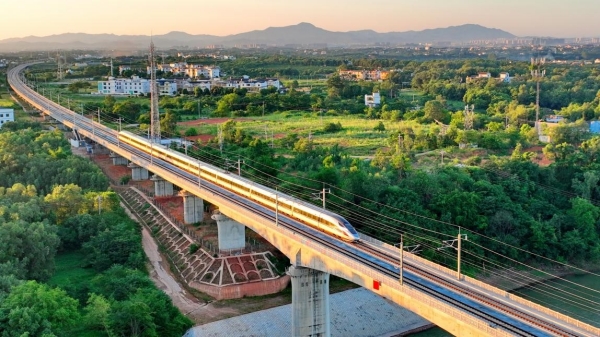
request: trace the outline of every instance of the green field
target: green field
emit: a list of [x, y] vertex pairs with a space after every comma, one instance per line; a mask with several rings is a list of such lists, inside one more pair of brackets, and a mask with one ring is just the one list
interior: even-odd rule
[[[353, 116], [332, 116], [326, 115], [321, 118], [318, 114], [309, 112], [287, 112], [263, 117], [235, 118], [238, 123], [237, 127], [253, 136], [271, 140], [271, 136], [276, 140], [294, 132], [300, 137], [307, 137], [312, 134], [314, 145], [328, 147], [337, 145], [344, 147], [350, 155], [363, 156], [374, 155], [376, 150], [387, 145], [387, 140], [390, 130], [397, 130], [402, 123], [398, 122], [384, 121], [386, 132], [379, 132], [372, 130], [381, 120], [374, 120]], [[217, 124], [202, 123], [198, 126], [193, 126], [202, 134], [217, 135]], [[339, 123], [343, 126], [341, 131], [325, 134], [322, 130], [327, 123]], [[188, 127], [180, 126], [180, 131], [185, 131]]]
[[49, 285], [56, 286], [66, 289], [72, 286], [76, 286], [80, 284], [89, 282], [97, 273], [92, 268], [83, 268], [82, 263], [84, 255], [81, 251], [74, 252], [58, 253], [55, 259], [56, 268], [55, 273], [52, 278], [48, 282]]

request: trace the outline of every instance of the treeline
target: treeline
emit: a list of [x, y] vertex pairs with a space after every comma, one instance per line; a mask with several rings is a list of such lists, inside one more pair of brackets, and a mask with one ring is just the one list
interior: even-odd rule
[[[328, 208], [341, 213], [360, 230], [395, 244], [403, 233], [410, 244], [420, 244], [424, 255], [435, 260], [443, 260], [443, 256], [437, 251], [443, 239], [456, 237], [459, 225], [464, 233], [469, 233], [469, 242], [477, 245], [465, 244], [465, 249], [496, 262], [500, 261], [496, 253], [524, 262], [544, 263], [544, 260], [524, 252], [529, 251], [551, 259], [581, 265], [600, 262], [600, 185], [600, 137], [594, 137], [577, 145], [548, 145], [545, 151], [556, 162], [544, 168], [530, 161], [534, 154], [526, 151], [517, 143], [510, 156], [486, 159], [473, 155], [463, 163], [454, 159], [463, 150], [447, 148], [446, 164], [430, 163], [425, 166], [415, 166], [414, 154], [404, 148], [410, 140], [391, 135], [390, 150], [380, 152], [370, 161], [349, 157], [341, 147], [324, 148], [315, 146], [310, 139], [291, 134], [277, 141], [278, 147], [287, 147], [293, 156], [274, 156], [274, 150], [261, 140], [248, 136], [231, 121], [224, 126], [225, 156], [235, 161], [240, 156], [245, 158], [244, 171], [246, 176], [314, 202], [307, 188], [319, 191], [325, 186], [331, 189], [332, 194], [327, 194]], [[187, 152], [224, 167], [225, 163], [218, 150], [208, 147]], [[277, 182], [276, 176], [286, 182]]]
[[[147, 274], [139, 226], [128, 217], [119, 205], [119, 197], [108, 189], [108, 183], [102, 172], [89, 161], [72, 155], [68, 143], [59, 132], [44, 132], [34, 123], [35, 128], [13, 131], [14, 124], [6, 122], [0, 136], [0, 336], [181, 336], [192, 322], [178, 312], [167, 295], [155, 287]], [[91, 272], [92, 276], [87, 277], [71, 274], [67, 281], [56, 281], [60, 286], [48, 285], [55, 273], [55, 259], [64, 253], [82, 257], [78, 267]]]

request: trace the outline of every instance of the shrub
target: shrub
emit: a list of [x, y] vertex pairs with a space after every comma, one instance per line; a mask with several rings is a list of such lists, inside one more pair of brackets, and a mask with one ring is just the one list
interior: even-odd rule
[[325, 125], [323, 129], [323, 132], [328, 133], [341, 131], [343, 129], [341, 123], [339, 122], [335, 123], [331, 122]]
[[185, 131], [185, 136], [197, 136], [198, 134], [198, 130], [195, 128], [190, 128]]
[[122, 185], [126, 185], [131, 180], [131, 176], [127, 175], [120, 178], [120, 184]]
[[198, 244], [194, 243], [189, 246], [189, 253], [192, 254], [193, 254], [198, 251], [199, 247], [200, 248]]

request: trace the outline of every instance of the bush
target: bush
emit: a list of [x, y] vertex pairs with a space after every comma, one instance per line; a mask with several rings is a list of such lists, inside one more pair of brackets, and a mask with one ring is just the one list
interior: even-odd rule
[[120, 184], [123, 185], [127, 185], [130, 180], [131, 180], [131, 176], [127, 175], [120, 178]]
[[343, 129], [341, 123], [339, 122], [335, 123], [331, 122], [325, 125], [323, 129], [323, 132], [328, 133], [341, 131]]
[[190, 128], [185, 131], [185, 136], [197, 136], [198, 134], [198, 130], [195, 128]]
[[194, 243], [189, 246], [189, 253], [192, 254], [193, 254], [198, 251], [199, 247], [200, 248], [198, 244]]

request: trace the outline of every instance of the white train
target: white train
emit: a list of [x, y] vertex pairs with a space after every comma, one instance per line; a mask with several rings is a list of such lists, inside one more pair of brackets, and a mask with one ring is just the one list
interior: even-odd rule
[[147, 153], [152, 152], [153, 156], [166, 160], [178, 167], [196, 176], [200, 175], [201, 179], [207, 181], [243, 196], [273, 210], [277, 208], [279, 212], [321, 231], [337, 237], [345, 241], [352, 242], [359, 240], [359, 235], [349, 222], [341, 216], [291, 197], [278, 195], [276, 201], [276, 192], [271, 189], [205, 163], [201, 164], [178, 152], [160, 145], [150, 144], [148, 140], [126, 131], [121, 131], [118, 136], [120, 141]]

